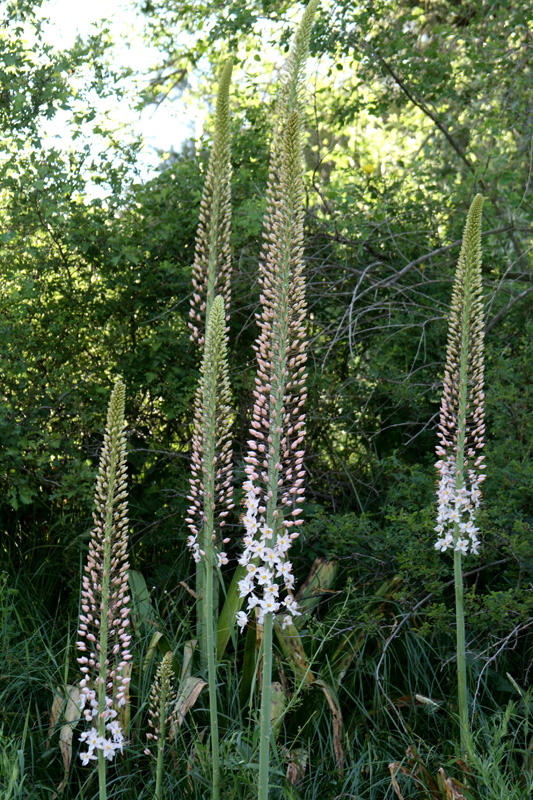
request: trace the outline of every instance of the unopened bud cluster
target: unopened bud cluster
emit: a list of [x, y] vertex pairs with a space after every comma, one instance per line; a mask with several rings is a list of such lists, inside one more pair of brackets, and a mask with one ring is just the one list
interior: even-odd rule
[[[226, 516], [233, 507], [232, 492], [232, 463], [230, 389], [227, 364], [227, 334], [225, 330], [225, 311], [222, 296], [217, 296], [213, 304], [207, 327], [200, 382], [196, 396], [189, 500], [190, 504], [186, 521], [191, 532], [186, 542], [196, 563], [206, 556], [207, 543], [204, 536], [212, 536], [218, 566], [228, 563], [227, 554], [218, 548], [217, 536], [213, 532], [215, 525], [219, 530], [224, 527]], [[221, 543], [228, 543], [227, 537]]]
[[[165, 737], [167, 727], [172, 721], [172, 714], [170, 710], [177, 697], [171, 686], [171, 679], [173, 674], [172, 663], [172, 654], [169, 650], [165, 655], [158, 667], [154, 681], [151, 688], [149, 704], [148, 721], [151, 731], [146, 734], [147, 739], [156, 744]], [[152, 755], [151, 749], [147, 748], [144, 754]]]
[[230, 247], [231, 203], [230, 183], [231, 179], [230, 140], [229, 86], [232, 72], [232, 63], [230, 59], [225, 66], [220, 80], [216, 111], [215, 134], [200, 206], [199, 222], [196, 239], [192, 281], [193, 291], [191, 299], [189, 327], [191, 331], [191, 339], [201, 345], [204, 343], [207, 320], [216, 295], [223, 296], [227, 314], [229, 310], [230, 293], [231, 251]]

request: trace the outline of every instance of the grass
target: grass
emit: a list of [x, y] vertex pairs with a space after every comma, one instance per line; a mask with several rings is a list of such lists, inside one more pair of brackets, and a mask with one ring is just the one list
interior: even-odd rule
[[[332, 715], [322, 691], [309, 690], [294, 698], [279, 731], [271, 766], [272, 800], [381, 800], [397, 798], [388, 765], [395, 762], [411, 773], [395, 775], [403, 798], [435, 800], [427, 774], [437, 783], [440, 770], [462, 784], [466, 779], [458, 761], [460, 736], [455, 705], [454, 639], [452, 630], [447, 636], [440, 631], [423, 639], [408, 623], [388, 647], [380, 667], [382, 689], [374, 679], [390, 627], [383, 627], [385, 634], [369, 630], [362, 645], [353, 646], [353, 660], [338, 691], [344, 724], [342, 736], [344, 763], [340, 776], [336, 766]], [[52, 615], [41, 595], [43, 583], [34, 591], [32, 577], [21, 572], [14, 578], [6, 570], [1, 581], [0, 711], [0, 796], [8, 800], [49, 800], [65, 776], [59, 743], [60, 719], [47, 742], [54, 690], [78, 679], [73, 642], [76, 618], [64, 612], [76, 602], [64, 593], [64, 607]], [[493, 673], [484, 674], [474, 722], [474, 750], [469, 760], [469, 800], [526, 800], [532, 790], [531, 695], [505, 678], [506, 656], [503, 652], [498, 670], [502, 685], [494, 685]], [[144, 755], [148, 697], [159, 654], [147, 659], [155, 625], [168, 636], [175, 655], [175, 669], [182, 670], [185, 644], [190, 640], [194, 622], [183, 608], [156, 591], [151, 606], [153, 618], [150, 626], [137, 619], [129, 744], [126, 755], [108, 768], [108, 797], [126, 800], [149, 800], [154, 794], [154, 761]], [[228, 800], [254, 800], [258, 764], [257, 705], [242, 704], [239, 695], [243, 643], [217, 667], [222, 773], [221, 796]], [[209, 721], [208, 699], [201, 694], [167, 753], [162, 787], [167, 796], [187, 800], [210, 800]], [[357, 602], [338, 598], [304, 633], [305, 647], [323, 658], [314, 668], [324, 668], [339, 639], [339, 631], [356, 621]], [[67, 800], [91, 800], [98, 797], [97, 771], [80, 766], [75, 732], [69, 776], [61, 797]], [[424, 768], [416, 770], [405, 751], [414, 747]], [[402, 618], [402, 607], [393, 601], [388, 609], [389, 620]], [[294, 785], [286, 779], [290, 759], [294, 774], [300, 770], [300, 780]], [[288, 666], [277, 661], [274, 679], [280, 679], [280, 666], [291, 683]], [[435, 705], [416, 698], [432, 699]]]

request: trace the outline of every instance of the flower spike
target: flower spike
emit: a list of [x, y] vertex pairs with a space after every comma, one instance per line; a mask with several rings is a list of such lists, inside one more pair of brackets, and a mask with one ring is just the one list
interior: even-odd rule
[[231, 481], [232, 471], [230, 389], [227, 362], [227, 333], [225, 325], [225, 311], [223, 297], [216, 295], [208, 317], [200, 381], [196, 397], [193, 443], [192, 468], [189, 515], [186, 519], [191, 532], [187, 542], [197, 563], [198, 616], [197, 627], [201, 661], [207, 665], [209, 684], [209, 701], [211, 726], [212, 798], [218, 800], [220, 796], [220, 764], [218, 748], [218, 723], [216, 687], [215, 640], [215, 620], [218, 603], [217, 585], [218, 567], [228, 562], [227, 555], [221, 550], [217, 535], [224, 525], [226, 515], [233, 506]]
[[466, 554], [479, 552], [478, 529], [475, 525], [475, 512], [481, 501], [480, 485], [485, 477], [483, 473], [483, 455], [479, 452], [484, 446], [483, 338], [484, 334], [481, 275], [481, 220], [483, 197], [478, 194], [473, 201], [468, 215], [454, 284], [449, 324], [446, 365], [438, 431], [439, 443], [437, 450], [439, 460], [436, 465], [439, 473], [437, 530], [439, 537], [435, 546], [440, 552], [452, 548]]
[[118, 718], [120, 710], [126, 703], [129, 679], [128, 665], [131, 658], [129, 625], [130, 601], [128, 594], [128, 560], [127, 555], [128, 533], [126, 474], [126, 445], [124, 416], [125, 386], [119, 379], [112, 392], [108, 410], [107, 423], [96, 484], [94, 522], [82, 584], [78, 648], [80, 671], [84, 674], [80, 683], [85, 720], [91, 724], [90, 730], [82, 733], [79, 740], [86, 743], [87, 751], [80, 754], [84, 764], [98, 757], [101, 782], [105, 797], [105, 759], [111, 761], [116, 753], [123, 750], [124, 734]]
[[[155, 678], [151, 688], [149, 704], [149, 716], [148, 721], [151, 731], [146, 734], [148, 740], [155, 744], [157, 752], [156, 763], [156, 777], [155, 796], [157, 800], [162, 796], [161, 791], [163, 772], [163, 760], [165, 744], [171, 713], [171, 706], [176, 700], [176, 693], [172, 687], [173, 670], [172, 665], [172, 652], [168, 651], [158, 666]], [[148, 746], [145, 750], [145, 755], [153, 755], [151, 750]]]
[[214, 139], [200, 206], [200, 215], [195, 248], [195, 258], [193, 268], [193, 291], [191, 302], [189, 327], [191, 331], [191, 339], [201, 345], [204, 341], [205, 327], [216, 294], [223, 296], [227, 314], [229, 310], [231, 258], [230, 244], [231, 208], [231, 191], [229, 88], [232, 71], [232, 61], [228, 60], [225, 65], [221, 77], [218, 91]]
[[[299, 524], [304, 492], [303, 445], [305, 426], [306, 375], [305, 289], [303, 254], [303, 194], [300, 96], [302, 75], [307, 57], [309, 38], [317, 2], [313, 0], [306, 9], [285, 69], [278, 107], [278, 131], [272, 147], [267, 194], [264, 240], [259, 272], [262, 312], [258, 319], [259, 334], [255, 346], [257, 365], [255, 397], [245, 469], [248, 479], [245, 483], [244, 549], [239, 563], [248, 571], [239, 584], [240, 597], [247, 598], [247, 611], [239, 612], [237, 621], [242, 631], [247, 623], [249, 613], [256, 609], [258, 623], [263, 623], [265, 615], [283, 612], [285, 625], [299, 612], [292, 596], [294, 579], [287, 553], [296, 534], [290, 530]], [[283, 587], [289, 592], [284, 600], [279, 594]]]
[[186, 521], [191, 532], [187, 542], [195, 561], [199, 563], [210, 548], [215, 549], [218, 565], [227, 563], [226, 555], [218, 546], [214, 528], [223, 529], [225, 518], [233, 506], [232, 497], [232, 463], [230, 389], [227, 360], [227, 336], [225, 328], [225, 311], [223, 297], [217, 296], [214, 301], [208, 321], [200, 381], [196, 396], [193, 440], [192, 467], [189, 498], [190, 504]]

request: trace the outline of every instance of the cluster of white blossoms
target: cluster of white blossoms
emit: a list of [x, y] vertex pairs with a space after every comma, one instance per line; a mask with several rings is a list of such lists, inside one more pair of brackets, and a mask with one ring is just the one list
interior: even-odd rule
[[[198, 532], [197, 532], [188, 536], [186, 542], [191, 551], [192, 556], [195, 562], [199, 563], [203, 557], [205, 557], [205, 551], [201, 549], [197, 540], [198, 538]], [[226, 552], [215, 550], [215, 555], [217, 559], [217, 563], [219, 567], [228, 564], [229, 562]], [[223, 543], [229, 543], [229, 538], [223, 539]], [[192, 528], [191, 523], [188, 527]]]
[[[283, 608], [284, 612], [283, 627], [290, 623], [293, 617], [300, 614], [297, 604], [291, 594], [294, 584], [291, 562], [285, 557], [292, 540], [298, 537], [297, 533], [290, 534], [286, 532], [277, 536], [273, 544], [274, 531], [265, 524], [264, 516], [265, 508], [260, 505], [259, 495], [261, 490], [255, 486], [250, 479], [243, 484], [245, 494], [244, 504], [247, 511], [243, 518], [246, 534], [243, 539], [244, 551], [238, 563], [246, 567], [247, 575], [239, 583], [240, 598], [248, 598], [247, 612], [242, 611], [237, 614], [237, 622], [242, 632], [247, 623], [249, 612], [257, 608], [257, 623], [262, 624], [266, 613], [277, 613]], [[285, 599], [280, 600], [280, 578], [289, 593]]]
[[[481, 497], [480, 484], [486, 476], [471, 469], [467, 470], [470, 488], [464, 486], [457, 491], [456, 484], [456, 466], [453, 457], [448, 456], [445, 460], [441, 459], [435, 465], [440, 475], [439, 484], [437, 493], [438, 501], [438, 513], [436, 530], [439, 536], [435, 545], [436, 549], [443, 552], [451, 548], [460, 551], [464, 554], [471, 553], [477, 554], [479, 546], [478, 534], [480, 530], [474, 525], [475, 510], [480, 507]], [[458, 525], [459, 535], [455, 537], [455, 524]]]
[[[86, 744], [87, 750], [79, 753], [84, 766], [97, 759], [97, 752], [102, 751], [105, 758], [111, 761], [117, 752], [123, 753], [124, 736], [117, 718], [117, 711], [110, 707], [112, 703], [111, 698], [106, 698], [106, 703], [108, 707], [104, 713], [104, 717], [109, 737], [100, 736], [96, 728], [92, 727], [80, 735], [79, 741]], [[98, 703], [93, 691], [82, 695], [83, 701], [82, 710], [85, 706], [84, 715], [87, 721], [91, 721], [98, 715]], [[89, 706], [85, 707], [88, 701]]]

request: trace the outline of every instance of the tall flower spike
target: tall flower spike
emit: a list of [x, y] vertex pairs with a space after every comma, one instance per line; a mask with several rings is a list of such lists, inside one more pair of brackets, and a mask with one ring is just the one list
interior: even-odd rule
[[[300, 127], [298, 111], [293, 111], [286, 125], [280, 173], [282, 203], [269, 214], [266, 234], [270, 243], [265, 249], [265, 262], [261, 265], [262, 313], [258, 319], [259, 333], [255, 347], [257, 362], [255, 398], [245, 471], [247, 475], [244, 524], [246, 530], [244, 554], [239, 562], [248, 568], [248, 576], [240, 583], [241, 595], [248, 597], [248, 611], [257, 606], [259, 623], [267, 612], [277, 613], [284, 605], [286, 618], [298, 612], [291, 596], [294, 580], [287, 555], [294, 534], [289, 529], [299, 524], [300, 505], [304, 499], [303, 445], [305, 422], [303, 407], [306, 398], [305, 383], [306, 376], [305, 287], [303, 272], [303, 220]], [[289, 598], [281, 602], [280, 589], [283, 584], [289, 593]], [[241, 613], [240, 622], [245, 625], [245, 615]]]
[[225, 329], [225, 311], [223, 297], [217, 296], [214, 301], [208, 322], [200, 380], [196, 395], [194, 425], [192, 444], [192, 473], [190, 481], [189, 507], [187, 521], [191, 534], [186, 541], [197, 564], [207, 557], [207, 551], [214, 549], [218, 565], [227, 563], [226, 555], [219, 547], [215, 531], [223, 528], [226, 517], [232, 507], [232, 462], [230, 389], [227, 360], [227, 335]]
[[219, 566], [226, 563], [228, 559], [217, 542], [218, 532], [223, 528], [226, 515], [233, 506], [232, 499], [231, 473], [232, 467], [230, 389], [227, 364], [227, 334], [225, 326], [225, 312], [223, 298], [217, 294], [208, 316], [200, 383], [197, 391], [194, 427], [191, 486], [189, 515], [187, 520], [191, 533], [187, 542], [199, 567], [197, 573], [199, 592], [198, 605], [198, 635], [201, 660], [208, 668], [212, 780], [212, 800], [220, 800], [220, 770], [218, 734], [217, 689], [214, 633], [218, 602], [216, 589]]
[[129, 626], [130, 600], [128, 593], [128, 568], [127, 547], [128, 543], [126, 442], [124, 417], [125, 387], [119, 379], [113, 390], [108, 409], [107, 422], [96, 485], [94, 523], [82, 585], [78, 648], [80, 668], [83, 675], [80, 685], [84, 701], [84, 715], [91, 728], [81, 734], [80, 741], [85, 742], [86, 750], [80, 755], [84, 764], [99, 758], [100, 798], [105, 797], [105, 759], [111, 761], [118, 750], [122, 753], [124, 736], [118, 717], [120, 708], [126, 704], [128, 682], [128, 663], [131, 659]]
[[191, 339], [203, 345], [206, 324], [215, 295], [221, 295], [225, 301], [226, 313], [229, 311], [231, 258], [230, 247], [231, 205], [230, 180], [231, 182], [229, 92], [232, 70], [232, 61], [228, 60], [225, 65], [221, 77], [218, 91], [214, 139], [200, 206], [200, 215], [195, 248], [195, 257], [193, 269], [193, 292], [191, 300], [190, 319]]
[[[246, 462], [244, 551], [239, 563], [247, 569], [247, 575], [239, 582], [240, 596], [248, 599], [247, 612], [239, 612], [237, 620], [242, 630], [247, 622], [249, 612], [256, 607], [260, 624], [268, 612], [277, 613], [283, 608], [285, 624], [299, 611], [291, 594], [294, 583], [291, 564], [286, 554], [297, 533], [290, 533], [290, 528], [299, 524], [300, 505], [304, 499], [303, 445], [305, 424], [304, 406], [306, 398], [305, 282], [303, 272], [303, 203], [302, 152], [300, 129], [301, 87], [317, 0], [311, 0], [305, 11], [285, 68], [278, 106], [279, 117], [271, 151], [263, 248], [259, 271], [262, 311], [257, 317], [259, 332], [255, 347], [257, 366], [254, 406]], [[289, 593], [285, 601], [279, 596], [282, 585]]]
[[[156, 745], [157, 751], [156, 780], [155, 796], [156, 800], [161, 799], [161, 788], [163, 772], [163, 756], [167, 727], [171, 713], [171, 705], [177, 699], [171, 683], [173, 674], [172, 661], [172, 654], [169, 650], [163, 658], [158, 667], [154, 681], [151, 688], [149, 706], [149, 716], [148, 721], [152, 732], [147, 733], [147, 739], [152, 741]], [[148, 747], [144, 754], [151, 755], [151, 751]]]
[[439, 475], [437, 532], [439, 536], [435, 548], [442, 551], [452, 548], [465, 554], [469, 552], [478, 553], [478, 529], [475, 525], [475, 512], [481, 501], [480, 485], [486, 476], [482, 473], [484, 456], [479, 452], [484, 446], [483, 338], [484, 332], [481, 275], [481, 221], [483, 197], [478, 194], [473, 200], [467, 219], [453, 290], [449, 326], [444, 384], [438, 430], [439, 444], [437, 448], [438, 461], [436, 465]]
[[[271, 727], [272, 642], [274, 617], [283, 607], [284, 625], [299, 611], [291, 593], [294, 581], [287, 555], [291, 542], [298, 534], [289, 532], [298, 522], [304, 490], [303, 447], [305, 420], [303, 409], [306, 398], [305, 284], [303, 270], [303, 182], [299, 87], [307, 55], [311, 28], [317, 1], [311, 0], [304, 14], [288, 64], [278, 106], [280, 117], [271, 153], [265, 221], [265, 238], [259, 271], [262, 311], [257, 317], [259, 332], [255, 347], [257, 365], [255, 397], [246, 462], [245, 503], [246, 507], [244, 549], [239, 563], [247, 572], [239, 583], [240, 598], [247, 598], [247, 611], [238, 612], [237, 621], [242, 631], [247, 622], [249, 612], [256, 608], [258, 623], [263, 625], [262, 650], [262, 679], [258, 784], [258, 800], [268, 800]], [[288, 595], [282, 600], [281, 590], [284, 586]]]

